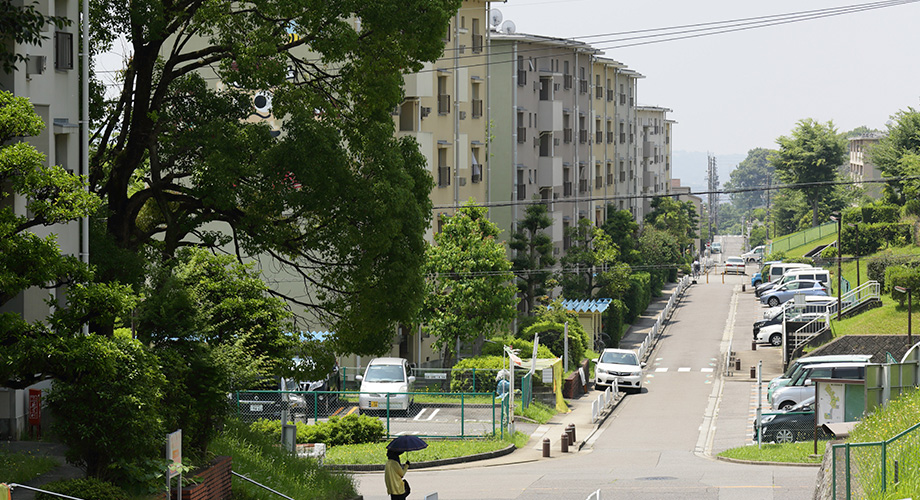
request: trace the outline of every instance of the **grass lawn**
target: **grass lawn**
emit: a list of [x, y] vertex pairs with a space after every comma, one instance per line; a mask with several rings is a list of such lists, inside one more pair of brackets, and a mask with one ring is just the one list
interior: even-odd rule
[[738, 447], [727, 450], [718, 455], [722, 457], [744, 460], [770, 462], [799, 463], [820, 463], [822, 459], [820, 455], [824, 451], [825, 441], [818, 441], [818, 456], [813, 456], [814, 446], [813, 441], [782, 444], [762, 444], [760, 448], [755, 445]]
[[805, 253], [806, 253], [821, 245], [826, 245], [837, 241], [837, 236], [836, 232], [834, 233], [800, 246], [791, 248], [785, 252], [788, 258], [796, 258], [803, 257]]
[[29, 453], [11, 453], [4, 451], [0, 451], [0, 482], [9, 483], [25, 483], [53, 469], [59, 465], [58, 461], [53, 458]]
[[[427, 439], [428, 447], [422, 450], [406, 453], [401, 459], [412, 462], [419, 462], [467, 456], [503, 449], [512, 443], [518, 448], [525, 446], [530, 436], [517, 432], [512, 440], [490, 439], [443, 440]], [[346, 465], [357, 464], [383, 464], [386, 460], [386, 446], [388, 442], [359, 444], [338, 446], [327, 448], [325, 463]]]

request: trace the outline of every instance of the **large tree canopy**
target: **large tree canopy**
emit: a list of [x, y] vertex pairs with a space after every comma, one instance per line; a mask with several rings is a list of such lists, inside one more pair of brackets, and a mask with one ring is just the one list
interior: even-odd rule
[[[402, 75], [440, 56], [449, 19], [459, 5], [459, 0], [340, 0], [321, 2], [302, 0], [263, 0], [255, 3], [146, 0], [141, 2], [93, 1], [93, 54], [105, 49], [120, 35], [128, 40], [130, 55], [115, 99], [107, 106], [93, 139], [90, 186], [106, 200], [105, 240], [116, 248], [136, 253], [149, 246], [168, 258], [185, 245], [204, 245], [228, 249], [241, 260], [254, 256], [271, 258], [300, 286], [285, 298], [305, 307], [337, 335], [329, 340], [336, 351], [369, 354], [385, 349], [394, 322], [413, 320], [422, 300], [423, 233], [430, 219], [430, 174], [414, 140], [394, 138], [391, 110], [401, 101]], [[261, 121], [245, 121], [252, 113], [251, 98], [256, 91], [271, 91], [273, 115], [284, 118], [279, 135]], [[97, 263], [106, 278], [130, 282], [138, 277], [101, 259]]]
[[[870, 149], [868, 155], [872, 163], [876, 164], [887, 177], [920, 176], [920, 112], [910, 107], [894, 115], [888, 125], [888, 134]], [[900, 204], [904, 204], [913, 199], [915, 204], [920, 193], [920, 182], [916, 179], [901, 179], [887, 182], [886, 193], [890, 201]]]
[[758, 189], [769, 185], [774, 176], [774, 167], [770, 164], [769, 156], [776, 151], [764, 148], [756, 148], [749, 151], [747, 156], [730, 174], [730, 179], [725, 185], [726, 190], [738, 190], [751, 189], [751, 191], [742, 191], [730, 193], [731, 199], [734, 206], [744, 214], [748, 214], [752, 209], [765, 206], [767, 202], [768, 191]]
[[543, 231], [552, 225], [552, 220], [544, 203], [529, 205], [525, 211], [525, 217], [518, 221], [518, 230], [513, 234], [508, 246], [516, 252], [512, 262], [514, 271], [518, 276], [519, 281], [518, 285], [526, 307], [526, 314], [531, 317], [536, 313], [535, 306], [537, 298], [548, 294], [548, 282], [553, 274], [550, 267], [556, 263], [553, 254], [553, 243], [551, 237]]
[[812, 226], [818, 226], [819, 202], [835, 189], [830, 182], [838, 179], [838, 167], [844, 164], [846, 151], [846, 140], [838, 134], [832, 122], [823, 124], [811, 119], [804, 119], [799, 121], [790, 136], [782, 136], [777, 139], [778, 151], [769, 159], [781, 181], [795, 185], [794, 188], [802, 192], [812, 209]]

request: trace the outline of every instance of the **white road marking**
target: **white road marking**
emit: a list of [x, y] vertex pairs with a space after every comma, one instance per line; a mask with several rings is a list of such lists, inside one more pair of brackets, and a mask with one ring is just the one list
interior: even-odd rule
[[702, 367], [701, 372], [706, 373], [711, 373], [714, 371], [713, 368], [703, 368]]
[[418, 414], [412, 419], [416, 421], [420, 420], [420, 418], [425, 412], [428, 408], [422, 408], [418, 413]]
[[676, 371], [681, 372], [688, 372], [692, 369], [689, 367], [681, 367]]
[[658, 368], [654, 371], [656, 371], [656, 373], [660, 373], [667, 372], [668, 370], [668, 368], [666, 367], [662, 368]]
[[440, 408], [433, 410], [429, 416], [424, 420], [428, 421], [431, 421], [437, 414], [440, 410]]

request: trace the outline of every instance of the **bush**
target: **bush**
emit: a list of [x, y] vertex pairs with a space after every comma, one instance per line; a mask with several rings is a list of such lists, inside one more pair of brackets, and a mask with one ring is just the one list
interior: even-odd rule
[[826, 246], [822, 251], [820, 255], [821, 259], [828, 260], [837, 258], [837, 248], [832, 246]]
[[787, 258], [785, 252], [781, 251], [772, 252], [764, 258], [764, 261], [783, 261]]
[[890, 292], [893, 298], [899, 301], [902, 307], [907, 297], [907, 294], [896, 291], [894, 287], [898, 286], [911, 289], [913, 291], [920, 291], [920, 268], [903, 266], [892, 266], [885, 270], [885, 281]]
[[[40, 488], [50, 491], [87, 500], [128, 500], [128, 495], [119, 487], [107, 482], [93, 478], [80, 478], [55, 481], [45, 484]], [[34, 496], [36, 500], [60, 500], [60, 497], [44, 493], [38, 493]]]
[[887, 289], [886, 286], [886, 269], [893, 266], [898, 266], [915, 267], [917, 263], [912, 256], [906, 255], [897, 255], [885, 252], [866, 260], [867, 272], [868, 278], [879, 282], [883, 290]]
[[606, 343], [606, 347], [611, 347], [618, 346], [624, 327], [625, 317], [627, 312], [625, 303], [618, 299], [614, 299], [609, 305], [603, 316], [603, 331], [607, 334], [608, 338]]
[[[533, 338], [535, 334], [539, 334], [540, 343], [547, 346], [556, 357], [562, 357], [564, 353], [564, 325], [556, 322], [544, 321], [530, 326], [520, 334], [526, 339]], [[589, 347], [587, 344], [588, 338], [586, 333], [577, 321], [570, 322], [568, 328], [568, 352], [570, 365], [577, 366], [584, 357], [585, 350]]]
[[[520, 350], [522, 356], [529, 357], [533, 351], [533, 342], [522, 338], [512, 337], [493, 337], [491, 341], [484, 344], [480, 355], [487, 356], [503, 356], [504, 352], [504, 346], [509, 345], [516, 349]], [[551, 358], [555, 357], [549, 348], [541, 342], [538, 348], [538, 358]]]
[[[363, 415], [352, 414], [344, 417], [331, 416], [327, 421], [309, 425], [302, 422], [297, 422], [296, 443], [324, 443], [328, 446], [332, 446], [367, 443], [379, 441], [384, 437], [385, 429], [380, 419]], [[249, 426], [252, 431], [270, 435], [280, 441], [282, 424], [279, 420], [260, 419]]]
[[455, 392], [472, 392], [474, 387], [473, 379], [475, 375], [475, 392], [494, 392], [497, 385], [495, 378], [498, 370], [504, 368], [505, 358], [497, 356], [480, 356], [459, 360], [451, 370], [451, 376], [450, 391]]
[[648, 306], [651, 300], [650, 275], [647, 271], [630, 274], [630, 288], [624, 300], [627, 309], [626, 322], [632, 324], [638, 316], [642, 314]]

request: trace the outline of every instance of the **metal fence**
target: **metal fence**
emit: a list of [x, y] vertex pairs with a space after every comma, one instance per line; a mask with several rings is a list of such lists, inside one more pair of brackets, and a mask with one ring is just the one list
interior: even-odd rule
[[920, 445], [920, 422], [888, 440], [879, 442], [838, 444], [832, 446], [832, 490], [834, 499], [869, 498], [883, 498], [888, 491], [896, 491], [899, 483], [907, 481], [915, 485], [918, 477], [917, 456]]
[[768, 246], [765, 253], [768, 254], [775, 252], [785, 252], [796, 247], [801, 246], [829, 235], [836, 233], [836, 222], [830, 222], [820, 226], [811, 228], [774, 239]]
[[671, 295], [664, 309], [658, 315], [654, 324], [637, 350], [639, 359], [643, 359], [652, 345], [664, 328], [667, 320], [674, 306], [686, 287], [690, 285], [692, 279], [688, 276], [685, 276], [677, 282], [677, 286]]
[[491, 436], [497, 432], [501, 413], [501, 401], [492, 393], [457, 393], [435, 392], [379, 393], [348, 391], [335, 392], [327, 391], [279, 391], [254, 390], [233, 393], [233, 402], [237, 416], [245, 423], [251, 424], [259, 420], [281, 420], [283, 415], [296, 422], [313, 423], [327, 420], [333, 416], [341, 417], [353, 414], [364, 414], [381, 419], [388, 437], [404, 434], [411, 434], [427, 437], [460, 438]]

